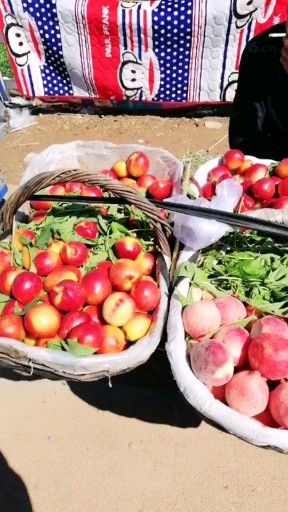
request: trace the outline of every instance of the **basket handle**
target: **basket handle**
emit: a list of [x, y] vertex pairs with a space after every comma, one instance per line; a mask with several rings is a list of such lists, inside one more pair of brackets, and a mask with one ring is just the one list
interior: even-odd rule
[[[70, 181], [77, 181], [89, 186], [98, 186], [107, 192], [111, 192], [114, 195], [125, 200], [130, 204], [135, 206], [145, 214], [153, 226], [158, 239], [160, 250], [166, 256], [171, 257], [171, 253], [167, 236], [173, 233], [170, 225], [161, 215], [158, 208], [151, 203], [147, 198], [143, 196], [136, 190], [115, 180], [98, 173], [90, 173], [78, 169], [74, 170], [65, 170], [53, 172], [44, 172], [32, 178], [17, 189], [6, 201], [0, 212], [3, 233], [12, 229], [14, 215], [21, 206], [34, 194], [54, 184], [63, 183]], [[163, 230], [163, 229], [166, 231], [167, 237]], [[105, 196], [102, 201], [105, 202]]]

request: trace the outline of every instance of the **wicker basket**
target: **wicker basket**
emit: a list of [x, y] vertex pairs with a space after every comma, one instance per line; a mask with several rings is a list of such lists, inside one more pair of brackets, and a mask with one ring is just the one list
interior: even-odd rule
[[[146, 362], [158, 346], [166, 320], [168, 305], [169, 268], [171, 261], [170, 245], [172, 241], [172, 230], [168, 222], [163, 219], [156, 207], [134, 189], [98, 173], [93, 174], [78, 170], [65, 170], [58, 172], [46, 172], [34, 177], [17, 189], [9, 198], [0, 212], [2, 237], [6, 238], [11, 235], [14, 217], [30, 196], [51, 185], [71, 181], [79, 181], [89, 186], [97, 186], [114, 196], [124, 199], [127, 203], [135, 206], [147, 216], [154, 230], [158, 246], [157, 273], [161, 294], [160, 304], [154, 316], [153, 329], [143, 338], [119, 354], [104, 354], [78, 358], [68, 353], [28, 346], [18, 341], [0, 338], [0, 364], [31, 375], [35, 373], [50, 377], [79, 381], [94, 381], [129, 371]], [[105, 196], [102, 203], [105, 204]]]

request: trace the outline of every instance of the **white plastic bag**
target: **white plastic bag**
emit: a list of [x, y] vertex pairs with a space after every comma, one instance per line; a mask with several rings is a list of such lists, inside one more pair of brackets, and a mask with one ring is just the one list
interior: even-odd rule
[[[130, 370], [146, 362], [158, 346], [166, 321], [168, 306], [168, 287], [169, 283], [168, 272], [170, 265], [170, 259], [165, 256], [160, 256], [157, 263], [158, 280], [161, 293], [161, 300], [157, 310], [154, 315], [153, 329], [143, 338], [130, 346], [127, 350], [117, 354], [107, 354], [78, 358], [66, 352], [30, 347], [17, 341], [0, 338], [0, 359], [5, 358], [5, 354], [13, 354], [13, 358], [32, 373], [35, 368], [41, 371], [46, 368], [49, 373], [65, 378], [78, 380], [97, 380], [106, 376], [116, 375]], [[159, 177], [167, 177], [173, 180], [175, 194], [180, 192], [183, 167], [180, 161], [166, 150], [137, 145], [116, 145], [104, 142], [86, 142], [78, 141], [61, 145], [54, 145], [37, 155], [27, 155], [28, 166], [21, 180], [21, 185], [41, 172], [68, 169], [80, 169], [95, 172], [108, 168], [118, 159], [126, 159], [133, 151], [143, 151], [148, 155], [151, 165], [151, 173]]]
[[[186, 246], [196, 251], [204, 248], [214, 243], [228, 233], [231, 228], [227, 225], [210, 219], [206, 219], [178, 213], [173, 214], [174, 227], [173, 229], [175, 237]], [[216, 187], [216, 194], [210, 202], [204, 198], [200, 198], [192, 200], [184, 196], [175, 196], [168, 199], [167, 202], [172, 202], [194, 206], [216, 209], [228, 212], [233, 212], [241, 197], [243, 192], [243, 187], [232, 179], [228, 179], [219, 183]]]

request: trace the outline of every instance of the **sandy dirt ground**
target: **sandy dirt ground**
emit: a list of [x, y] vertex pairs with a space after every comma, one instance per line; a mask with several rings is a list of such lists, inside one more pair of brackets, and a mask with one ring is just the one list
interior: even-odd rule
[[[288, 473], [287, 456], [252, 446], [201, 421], [196, 412], [183, 401], [170, 374], [168, 364], [159, 350], [146, 365], [126, 375], [112, 379], [112, 387], [105, 381], [89, 384], [68, 383], [21, 377], [6, 370], [0, 371], [0, 512], [222, 512], [286, 512], [288, 496], [287, 481]], [[205, 120], [201, 120], [198, 127], [190, 120], [146, 118], [92, 118], [47, 116], [38, 120], [38, 124], [21, 132], [10, 133], [1, 144], [1, 169], [10, 182], [16, 184], [24, 167], [24, 158], [28, 152], [38, 152], [52, 143], [84, 138], [125, 142], [139, 141], [167, 148], [179, 156], [211, 148], [211, 155], [220, 154], [227, 148], [227, 120], [220, 120], [222, 127], [217, 130], [205, 128]]]

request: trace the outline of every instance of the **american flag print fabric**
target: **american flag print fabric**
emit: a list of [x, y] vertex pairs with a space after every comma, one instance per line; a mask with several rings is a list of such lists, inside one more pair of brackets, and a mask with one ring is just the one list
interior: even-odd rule
[[287, 0], [143, 0], [139, 1], [99, 0], [0, 0], [0, 28], [13, 69], [19, 91], [26, 97], [51, 98], [88, 98], [118, 101], [126, 100], [173, 104], [190, 104], [227, 102], [232, 101], [236, 90], [240, 60], [244, 47], [251, 38], [274, 24], [285, 21]]

